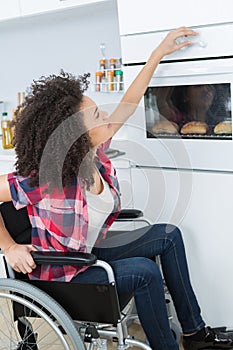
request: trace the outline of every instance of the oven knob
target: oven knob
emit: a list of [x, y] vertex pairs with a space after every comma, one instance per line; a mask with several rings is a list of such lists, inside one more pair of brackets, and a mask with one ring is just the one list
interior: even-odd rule
[[[182, 43], [188, 41], [187, 37], [180, 37], [176, 39], [176, 41], [177, 45]], [[187, 49], [187, 46], [185, 46], [180, 49], [180, 50], [184, 50]]]
[[200, 47], [205, 48], [207, 45], [207, 43], [203, 41], [199, 41], [198, 43]]

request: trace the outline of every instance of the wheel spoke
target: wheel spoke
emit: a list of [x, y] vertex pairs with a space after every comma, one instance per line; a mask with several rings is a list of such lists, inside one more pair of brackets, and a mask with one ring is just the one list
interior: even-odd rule
[[[85, 350], [85, 346], [72, 320], [62, 307], [46, 294], [35, 287], [27, 283], [19, 281], [7, 279], [0, 279], [0, 350], [19, 350], [23, 349], [32, 350]], [[65, 331], [65, 335], [61, 332], [61, 328]], [[19, 318], [19, 325], [17, 320]]]

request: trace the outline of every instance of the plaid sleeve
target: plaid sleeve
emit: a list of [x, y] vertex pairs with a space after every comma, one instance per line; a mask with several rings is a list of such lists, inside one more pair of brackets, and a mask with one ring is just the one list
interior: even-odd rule
[[42, 198], [42, 189], [39, 187], [30, 187], [28, 184], [28, 178], [26, 178], [16, 175], [13, 173], [9, 173], [8, 175], [8, 179], [12, 200], [12, 201], [16, 209], [20, 209], [26, 206], [35, 204], [39, 202]]

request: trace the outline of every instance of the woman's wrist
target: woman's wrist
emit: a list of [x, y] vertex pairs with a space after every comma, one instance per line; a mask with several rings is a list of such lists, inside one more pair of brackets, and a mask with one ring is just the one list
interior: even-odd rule
[[2, 250], [4, 254], [7, 254], [12, 247], [17, 245], [17, 243], [15, 242], [13, 242], [9, 244], [4, 247], [1, 247], [1, 251]]
[[161, 60], [165, 55], [161, 48], [159, 47], [157, 47], [157, 48], [153, 50], [151, 55], [150, 58], [155, 61], [157, 62]]

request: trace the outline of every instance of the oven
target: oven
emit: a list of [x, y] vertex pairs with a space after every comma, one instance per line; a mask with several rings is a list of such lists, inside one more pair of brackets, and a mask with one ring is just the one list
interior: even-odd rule
[[[133, 191], [132, 200], [134, 207], [142, 210], [153, 223], [169, 222], [180, 227], [183, 235], [193, 285], [202, 309], [202, 313], [207, 323], [217, 327], [221, 324], [233, 328], [233, 304], [232, 300], [233, 286], [229, 277], [232, 273], [233, 257], [231, 252], [233, 240], [232, 235], [233, 159], [232, 121], [233, 96], [233, 23], [194, 27], [200, 34], [193, 39], [193, 45], [164, 58], [157, 68], [146, 92], [134, 114], [128, 121], [122, 132], [115, 141], [115, 146], [124, 151], [131, 164], [130, 182]], [[121, 36], [122, 55], [124, 70], [125, 87], [128, 87], [142, 67], [153, 50], [165, 35], [164, 31]], [[214, 291], [210, 296], [209, 289]]]
[[[135, 113], [129, 120], [127, 124], [127, 138], [136, 143], [140, 140], [141, 152], [135, 152], [135, 162], [141, 165], [151, 166], [158, 165], [163, 167], [229, 171], [233, 171], [233, 147], [232, 132], [233, 80], [233, 41], [226, 40], [233, 32], [233, 24], [228, 24], [210, 27], [195, 28], [199, 33], [192, 46], [168, 56], [159, 64], [151, 80], [148, 88]], [[125, 81], [127, 87], [143, 66], [142, 64], [156, 45], [166, 33], [160, 32], [147, 34], [122, 37], [122, 45]], [[142, 46], [146, 49], [136, 54], [138, 47]]]

